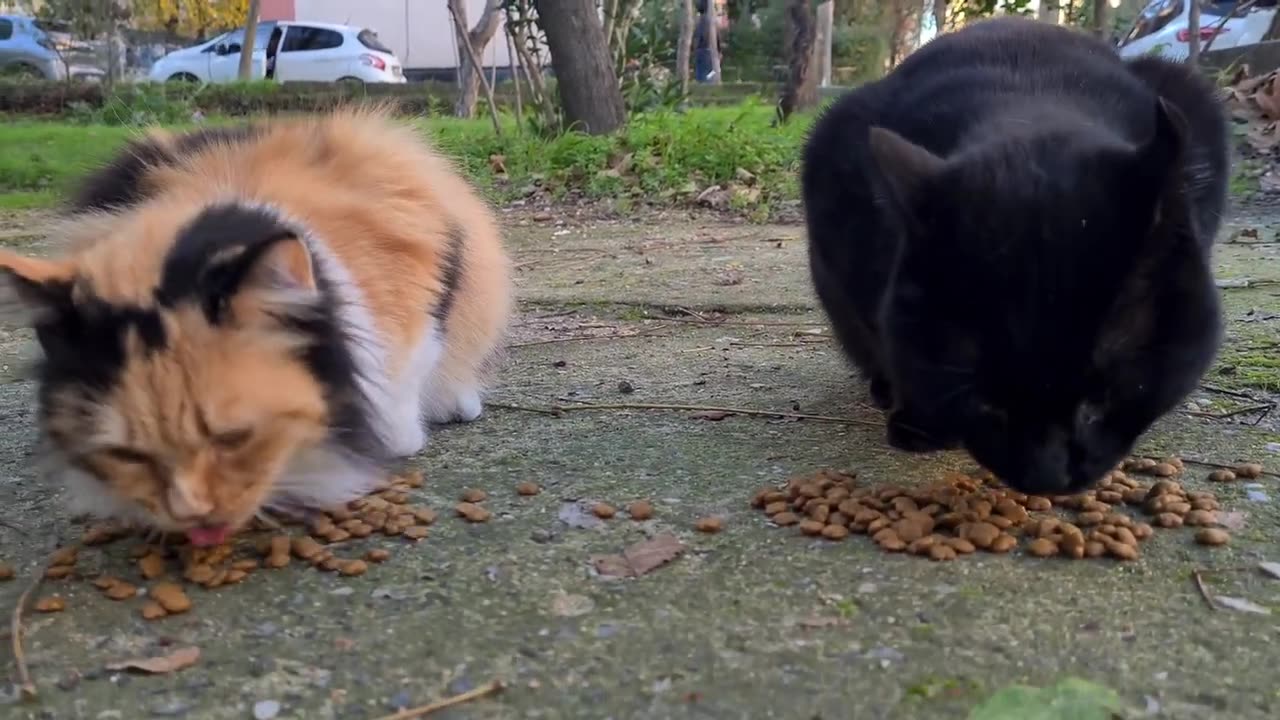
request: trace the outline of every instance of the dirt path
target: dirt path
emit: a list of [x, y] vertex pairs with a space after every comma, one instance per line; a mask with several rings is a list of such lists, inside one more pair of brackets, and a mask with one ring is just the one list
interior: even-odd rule
[[[40, 707], [0, 706], [0, 716], [27, 718], [246, 718], [278, 708], [280, 718], [371, 718], [503, 677], [509, 690], [433, 718], [960, 718], [991, 692], [1018, 681], [1040, 685], [1073, 675], [1108, 685], [1142, 716], [1162, 718], [1267, 718], [1280, 714], [1275, 678], [1278, 616], [1210, 610], [1189, 578], [1193, 568], [1240, 568], [1280, 558], [1280, 491], [1274, 478], [1211, 488], [1242, 525], [1229, 548], [1208, 550], [1192, 543], [1190, 530], [1157, 533], [1138, 562], [1038, 560], [1022, 554], [974, 555], [948, 564], [881, 552], [862, 536], [834, 544], [771, 527], [746, 502], [755, 488], [824, 467], [855, 468], [866, 481], [924, 482], [968, 463], [958, 455], [912, 459], [886, 450], [877, 427], [745, 416], [699, 421], [689, 412], [618, 410], [551, 415], [506, 407], [542, 408], [576, 401], [730, 406], [878, 420], [824, 330], [808, 289], [802, 231], [796, 226], [753, 226], [688, 215], [567, 222], [507, 217], [519, 269], [521, 316], [494, 403], [481, 423], [438, 431], [419, 463], [430, 479], [414, 499], [443, 511], [428, 540], [416, 546], [386, 539], [360, 541], [351, 552], [378, 544], [393, 549], [393, 559], [353, 579], [291, 565], [215, 591], [192, 591], [193, 611], [152, 623], [138, 617], [141, 600], [113, 603], [82, 579], [47, 584], [68, 600], [68, 611], [32, 619], [26, 650], [42, 694]], [[1230, 340], [1208, 389], [1146, 439], [1147, 452], [1230, 461], [1255, 457], [1280, 470], [1274, 426], [1257, 411], [1220, 420], [1212, 416], [1269, 400], [1275, 389], [1279, 267], [1275, 244], [1227, 244], [1219, 263], [1231, 321]], [[17, 371], [32, 351], [27, 333], [0, 334], [4, 384], [0, 386], [0, 509], [20, 533], [0, 527], [0, 555], [28, 576], [65, 525], [56, 490], [42, 485], [32, 470], [32, 388]], [[608, 579], [592, 570], [591, 558], [668, 530], [688, 545], [685, 555], [639, 579]], [[141, 677], [102, 670], [109, 661], [161, 653], [181, 643], [204, 651], [198, 666], [172, 675]], [[1251, 571], [1212, 577], [1212, 590], [1280, 610], [1280, 583]], [[640, 497], [657, 507], [654, 520], [593, 522], [574, 504], [602, 500], [621, 506]], [[101, 570], [138, 580], [125, 542], [84, 553], [79, 572], [89, 578]], [[469, 526], [448, 513], [462, 489], [486, 488], [494, 520]], [[19, 216], [0, 229], [0, 243], [38, 244], [39, 230]], [[693, 520], [715, 513], [726, 523], [719, 535], [696, 534]], [[24, 582], [0, 583], [0, 607], [9, 608]], [[523, 499], [512, 488], [529, 479], [545, 490]], [[1201, 490], [1206, 468], [1191, 466], [1185, 484]]]

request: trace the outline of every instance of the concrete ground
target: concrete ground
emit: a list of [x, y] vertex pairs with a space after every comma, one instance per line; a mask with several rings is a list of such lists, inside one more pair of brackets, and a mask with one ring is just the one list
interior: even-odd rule
[[[112, 603], [83, 579], [48, 581], [41, 592], [63, 594], [69, 608], [60, 614], [28, 616], [27, 657], [40, 690], [38, 705], [0, 705], [0, 718], [254, 717], [309, 718], [374, 718], [503, 678], [507, 691], [431, 716], [454, 718], [962, 718], [993, 692], [1016, 682], [1044, 686], [1065, 677], [1082, 677], [1117, 690], [1134, 718], [1265, 718], [1280, 715], [1280, 616], [1210, 609], [1189, 577], [1197, 567], [1230, 571], [1207, 576], [1211, 591], [1280, 610], [1280, 584], [1252, 569], [1260, 560], [1280, 560], [1280, 492], [1275, 479], [1213, 487], [1237, 526], [1230, 546], [1212, 550], [1193, 544], [1191, 530], [1157, 532], [1137, 562], [1041, 560], [1023, 554], [969, 556], [948, 564], [883, 553], [862, 535], [834, 544], [769, 526], [746, 502], [756, 487], [826, 467], [855, 469], [869, 481], [927, 482], [946, 469], [971, 467], [964, 456], [911, 457], [888, 450], [877, 427], [739, 415], [712, 422], [685, 411], [615, 409], [550, 415], [521, 409], [573, 403], [659, 403], [782, 410], [875, 421], [864, 391], [826, 336], [808, 286], [802, 230], [796, 226], [745, 225], [706, 215], [638, 214], [619, 219], [560, 211], [506, 213], [523, 302], [511, 349], [485, 417], [472, 425], [440, 429], [417, 463], [429, 479], [414, 498], [443, 512], [429, 539], [416, 546], [385, 538], [359, 541], [351, 552], [386, 546], [394, 557], [361, 577], [347, 578], [294, 565], [215, 591], [193, 590], [194, 610], [153, 623], [139, 618], [140, 600]], [[56, 490], [32, 474], [33, 394], [18, 370], [33, 350], [27, 332], [0, 337], [5, 385], [0, 385], [0, 521], [0, 558], [18, 567], [20, 580], [0, 584], [0, 606], [8, 610], [58, 536], [72, 537]], [[1205, 385], [1270, 401], [1276, 375], [1278, 249], [1268, 217], [1245, 209], [1236, 225], [1260, 231], [1251, 244], [1224, 244], [1218, 258], [1231, 327], [1222, 361]], [[1276, 426], [1256, 413], [1216, 418], [1253, 401], [1207, 388], [1145, 438], [1143, 451], [1227, 463], [1254, 458], [1280, 471]], [[641, 578], [598, 577], [589, 560], [660, 532], [673, 532], [689, 546], [685, 555]], [[109, 661], [159, 654], [181, 643], [203, 650], [197, 666], [170, 675], [140, 676], [103, 670]], [[83, 552], [78, 571], [87, 578], [102, 570], [138, 580], [123, 542]], [[621, 506], [638, 497], [654, 501], [655, 519], [592, 521], [575, 503], [603, 500]], [[448, 511], [468, 486], [487, 489], [494, 520], [468, 526]], [[0, 230], [0, 242], [43, 248], [36, 216], [12, 216]], [[719, 535], [697, 534], [693, 520], [714, 513], [725, 520]], [[527, 479], [543, 485], [542, 495], [521, 499], [512, 488]], [[1185, 484], [1203, 490], [1207, 466], [1189, 465]]]

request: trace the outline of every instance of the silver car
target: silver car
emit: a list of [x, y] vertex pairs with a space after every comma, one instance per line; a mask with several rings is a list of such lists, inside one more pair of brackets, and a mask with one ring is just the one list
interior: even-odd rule
[[54, 80], [67, 79], [68, 68], [56, 49], [53, 39], [42, 29], [33, 18], [15, 15], [0, 14], [0, 75], [17, 75]]

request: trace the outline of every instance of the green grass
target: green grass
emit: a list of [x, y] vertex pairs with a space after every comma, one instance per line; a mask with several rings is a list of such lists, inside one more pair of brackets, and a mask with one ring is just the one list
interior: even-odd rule
[[[801, 116], [781, 128], [772, 128], [773, 107], [758, 101], [735, 106], [692, 109], [686, 113], [656, 112], [634, 116], [624, 131], [611, 136], [590, 136], [574, 133], [548, 138], [520, 130], [511, 117], [503, 118], [503, 134], [498, 137], [489, 121], [436, 118], [415, 120], [441, 151], [455, 159], [470, 178], [497, 202], [524, 194], [535, 184], [557, 194], [573, 190], [590, 198], [614, 198], [624, 205], [638, 201], [686, 201], [713, 184], [732, 188], [753, 185], [756, 190], [735, 192], [731, 206], [757, 216], [765, 216], [779, 201], [794, 200], [798, 194], [796, 174], [801, 146], [812, 116]], [[140, 129], [128, 126], [26, 120], [0, 125], [0, 208], [42, 207], [53, 203], [88, 169], [102, 162]], [[493, 156], [501, 156], [506, 175], [495, 173]], [[748, 181], [741, 171], [755, 177]]]

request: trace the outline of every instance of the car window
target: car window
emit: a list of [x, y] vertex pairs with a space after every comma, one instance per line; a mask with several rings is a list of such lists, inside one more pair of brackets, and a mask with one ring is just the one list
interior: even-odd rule
[[324, 28], [296, 25], [290, 25], [287, 30], [284, 41], [281, 47], [281, 52], [308, 51], [322, 50], [340, 47], [343, 43], [343, 37], [341, 33]]
[[382, 42], [375, 32], [368, 29], [364, 29], [359, 32], [357, 36], [358, 41], [367, 48], [376, 51], [387, 53], [393, 53], [392, 49]]
[[0, 41], [5, 40], [9, 40], [13, 35], [13, 24], [11, 20], [3, 18], [0, 18]]

